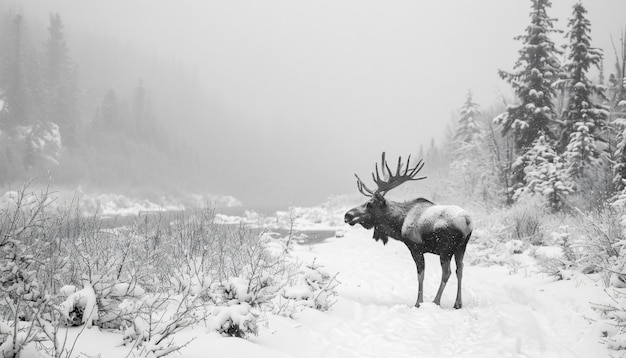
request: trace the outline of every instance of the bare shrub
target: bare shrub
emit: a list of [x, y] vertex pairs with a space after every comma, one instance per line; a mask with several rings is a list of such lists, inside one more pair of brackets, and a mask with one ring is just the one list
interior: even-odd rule
[[200, 307], [189, 294], [180, 295], [162, 294], [147, 294], [139, 300], [126, 302], [121, 305], [122, 310], [135, 313], [133, 318], [126, 321], [122, 327], [125, 344], [131, 344], [133, 351], [143, 357], [161, 357], [180, 350], [191, 341], [179, 345], [173, 341], [174, 334], [199, 321], [199, 317], [196, 313]]
[[540, 271], [561, 280], [571, 278], [571, 270], [576, 268], [577, 265], [580, 258], [576, 243], [573, 239], [568, 226], [561, 226], [558, 231], [552, 233], [552, 242], [556, 244], [560, 247], [561, 253], [549, 255], [541, 253], [537, 253], [537, 250], [534, 250], [533, 255], [539, 267]]
[[546, 242], [546, 236], [544, 228], [546, 213], [542, 205], [532, 200], [518, 204], [507, 211], [504, 218], [506, 225], [510, 227], [511, 239], [516, 240], [533, 245], [544, 245]]
[[620, 244], [624, 242], [624, 238], [620, 223], [620, 219], [621, 209], [610, 206], [606, 206], [603, 211], [598, 211], [584, 212], [578, 211], [576, 216], [578, 224], [575, 229], [581, 233], [581, 238], [572, 245], [578, 257], [577, 262], [579, 266], [584, 266], [588, 270], [592, 269], [601, 273], [606, 286], [608, 285], [611, 275], [615, 272], [624, 272], [626, 261], [621, 253]]
[[47, 190], [38, 195], [28, 190], [28, 183], [19, 190], [10, 194], [10, 200], [0, 212], [0, 335], [1, 340], [0, 351], [4, 357], [15, 357], [19, 356], [24, 347], [32, 342], [45, 341], [46, 337], [42, 334], [42, 328], [37, 318], [44, 312], [50, 304], [50, 299], [37, 277], [37, 273], [41, 265], [31, 249], [37, 242], [32, 238], [37, 236], [45, 224], [44, 212], [49, 202]]
[[[102, 218], [97, 214], [84, 215], [78, 195], [64, 205], [49, 206], [52, 200], [46, 188], [38, 195], [25, 188], [12, 193], [11, 199], [0, 215], [0, 311], [0, 351], [6, 356], [18, 356], [25, 346], [34, 342], [49, 355], [57, 357], [68, 356], [74, 347], [59, 337], [63, 327], [74, 325], [91, 326], [117, 331], [122, 329], [126, 342], [132, 345], [132, 354], [140, 356], [163, 356], [179, 350], [183, 345], [175, 344], [171, 337], [182, 329], [200, 322], [223, 334], [242, 337], [256, 334], [264, 311], [288, 315], [305, 306], [327, 311], [334, 302], [336, 277], [326, 274], [317, 263], [302, 267], [292, 255], [292, 236], [278, 240], [260, 230], [243, 225], [216, 224], [214, 211], [210, 209], [164, 214], [143, 214], [134, 219], [115, 220]], [[284, 296], [286, 289], [305, 285], [311, 293], [304, 303]]]

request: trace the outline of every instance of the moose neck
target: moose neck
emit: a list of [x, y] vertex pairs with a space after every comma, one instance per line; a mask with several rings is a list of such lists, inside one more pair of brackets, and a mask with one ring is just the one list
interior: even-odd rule
[[377, 228], [383, 231], [387, 235], [395, 239], [402, 241], [402, 237], [401, 233], [403, 224], [408, 212], [415, 204], [415, 202], [397, 202], [387, 200], [387, 209], [385, 215], [379, 219]]

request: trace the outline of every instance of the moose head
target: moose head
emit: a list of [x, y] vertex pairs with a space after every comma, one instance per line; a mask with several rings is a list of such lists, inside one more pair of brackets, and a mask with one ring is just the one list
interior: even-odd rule
[[374, 228], [374, 240], [382, 240], [386, 243], [390, 234], [389, 229], [389, 220], [393, 213], [395, 206], [390, 206], [387, 200], [384, 196], [389, 191], [408, 181], [415, 181], [424, 179], [427, 177], [415, 177], [424, 165], [422, 159], [413, 167], [410, 166], [410, 154], [405, 165], [401, 162], [403, 158], [399, 157], [397, 167], [394, 173], [390, 168], [386, 160], [385, 152], [383, 152], [380, 167], [377, 162], [375, 165], [375, 172], [372, 172], [372, 178], [377, 187], [376, 191], [367, 187], [356, 173], [357, 183], [357, 187], [360, 193], [370, 198], [367, 202], [346, 212], [344, 219], [351, 226], [359, 224], [366, 229]]

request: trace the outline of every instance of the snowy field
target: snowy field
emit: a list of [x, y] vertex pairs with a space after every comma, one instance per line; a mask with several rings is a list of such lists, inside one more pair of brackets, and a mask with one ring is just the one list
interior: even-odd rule
[[[363, 229], [340, 225], [334, 228], [343, 234], [312, 245], [300, 244], [295, 246], [293, 253], [302, 262], [317, 260], [330, 274], [339, 273], [336, 302], [327, 313], [308, 308], [291, 318], [267, 314], [263, 317], [258, 336], [246, 339], [221, 336], [201, 324], [188, 328], [177, 334], [176, 339], [184, 342], [194, 339], [180, 351], [181, 357], [194, 358], [213, 356], [238, 357], [534, 357], [617, 357], [619, 352], [607, 350], [600, 338], [607, 327], [597, 321], [598, 313], [591, 308], [591, 303], [605, 303], [608, 299], [600, 279], [592, 275], [572, 274], [569, 280], [558, 281], [538, 273], [532, 259], [526, 253], [514, 254], [503, 247], [500, 259], [509, 263], [505, 265], [469, 264], [484, 256], [479, 246], [470, 243], [466, 256], [464, 280], [464, 307], [459, 310], [452, 309], [457, 279], [452, 275], [439, 307], [431, 303], [439, 283], [441, 271], [437, 256], [426, 254], [425, 303], [419, 308], [413, 308], [417, 292], [416, 269], [409, 253], [403, 244], [393, 240], [385, 246], [371, 239], [372, 233]], [[103, 357], [123, 357], [129, 355], [129, 346], [121, 346], [120, 334], [76, 327], [69, 330], [71, 337], [82, 331], [74, 350], [75, 356]]]

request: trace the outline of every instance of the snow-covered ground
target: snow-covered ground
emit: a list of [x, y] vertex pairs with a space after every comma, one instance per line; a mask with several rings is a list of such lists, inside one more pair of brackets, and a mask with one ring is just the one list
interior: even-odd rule
[[[609, 352], [601, 342], [601, 331], [606, 328], [592, 319], [597, 316], [589, 303], [605, 303], [607, 298], [601, 282], [593, 276], [574, 274], [570, 280], [560, 281], [535, 273], [535, 267], [527, 255], [511, 255], [510, 260], [519, 262], [514, 267], [497, 265], [466, 265], [464, 277], [464, 307], [458, 311], [452, 308], [455, 295], [456, 280], [453, 274], [439, 306], [430, 303], [438, 286], [441, 272], [437, 255], [426, 255], [425, 302], [420, 308], [413, 308], [417, 292], [416, 271], [409, 252], [403, 244], [393, 240], [385, 246], [371, 239], [372, 233], [362, 229], [339, 226], [345, 236], [332, 238], [314, 245], [295, 246], [294, 254], [303, 261], [317, 260], [330, 273], [338, 272], [337, 302], [328, 312], [306, 309], [293, 318], [267, 315], [257, 337], [247, 339], [223, 337], [201, 325], [181, 331], [176, 338], [182, 342], [195, 339], [179, 352], [185, 358], [197, 358], [210, 356], [239, 357], [547, 357], [610, 357]], [[131, 348], [121, 345], [120, 335], [91, 329], [84, 330], [73, 353], [104, 357], [125, 357]], [[480, 255], [479, 246], [469, 244], [466, 263]], [[72, 336], [80, 331], [78, 327], [70, 329]]]

